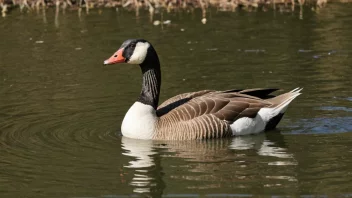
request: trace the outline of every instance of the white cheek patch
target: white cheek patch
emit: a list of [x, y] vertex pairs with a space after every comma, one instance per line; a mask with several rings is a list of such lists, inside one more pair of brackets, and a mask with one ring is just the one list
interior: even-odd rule
[[148, 49], [150, 45], [148, 42], [138, 42], [136, 45], [136, 46], [133, 53], [128, 62], [130, 64], [140, 64], [144, 61], [147, 54]]

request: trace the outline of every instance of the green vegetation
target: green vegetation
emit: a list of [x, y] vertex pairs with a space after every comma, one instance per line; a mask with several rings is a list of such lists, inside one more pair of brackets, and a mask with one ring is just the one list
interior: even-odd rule
[[179, 9], [200, 8], [204, 10], [210, 6], [216, 7], [220, 10], [225, 11], [234, 11], [237, 9], [241, 8], [249, 10], [256, 9], [261, 7], [265, 9], [269, 7], [284, 9], [289, 8], [293, 10], [295, 6], [307, 4], [319, 7], [325, 6], [328, 3], [333, 2], [352, 2], [352, 0], [0, 0], [0, 6], [3, 17], [12, 8], [18, 7], [22, 10], [30, 10], [48, 7], [55, 7], [65, 9], [69, 7], [74, 8], [85, 8], [87, 11], [92, 8], [103, 7], [120, 7], [139, 10], [141, 8], [148, 9], [152, 14], [155, 9], [164, 8], [168, 11], [177, 10]]

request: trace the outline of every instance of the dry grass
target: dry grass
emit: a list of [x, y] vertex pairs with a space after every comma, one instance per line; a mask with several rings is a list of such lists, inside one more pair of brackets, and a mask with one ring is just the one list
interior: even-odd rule
[[65, 9], [69, 7], [74, 8], [85, 8], [88, 12], [90, 8], [103, 7], [121, 7], [129, 9], [134, 9], [138, 12], [140, 8], [148, 9], [150, 13], [154, 13], [155, 10], [162, 8], [168, 11], [193, 8], [201, 8], [204, 12], [209, 6], [216, 7], [221, 11], [234, 11], [239, 8], [250, 10], [260, 7], [268, 7], [272, 6], [275, 10], [277, 6], [279, 9], [286, 8], [294, 10], [294, 6], [301, 6], [305, 4], [313, 5], [319, 7], [323, 7], [328, 3], [333, 1], [336, 2], [352, 2], [352, 0], [0, 0], [0, 6], [3, 17], [5, 16], [9, 9], [19, 7], [22, 12], [24, 9], [30, 10], [49, 7], [53, 7]]

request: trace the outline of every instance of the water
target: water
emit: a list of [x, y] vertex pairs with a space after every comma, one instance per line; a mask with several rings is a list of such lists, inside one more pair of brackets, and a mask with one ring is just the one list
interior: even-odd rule
[[[331, 4], [327, 7], [314, 12], [309, 8], [305, 8], [301, 16], [298, 10], [292, 13], [269, 12], [225, 12], [209, 11], [206, 25], [201, 24], [201, 11], [190, 12], [164, 13], [163, 20], [171, 20], [171, 25], [153, 26], [146, 11], [141, 11], [138, 18], [133, 11], [91, 10], [89, 15], [72, 11], [56, 14], [54, 9], [36, 12], [24, 13], [14, 10], [5, 18], [0, 19], [0, 137], [0, 197], [124, 197], [128, 196], [175, 197], [246, 197], [260, 195], [282, 196], [339, 195], [349, 196], [352, 191], [352, 115], [351, 111], [352, 83], [352, 21], [351, 4]], [[120, 125], [124, 115], [140, 93], [141, 75], [138, 67], [127, 65], [102, 66], [103, 61], [113, 53], [125, 39], [141, 37], [151, 41], [160, 56], [163, 74], [161, 101], [180, 93], [205, 89], [216, 89], [223, 90], [235, 88], [278, 87], [287, 91], [297, 87], [304, 87], [303, 94], [292, 103], [277, 130], [257, 135], [219, 140], [174, 142], [140, 141], [123, 138], [120, 134]], [[160, 20], [160, 15], [156, 15], [153, 20]]]

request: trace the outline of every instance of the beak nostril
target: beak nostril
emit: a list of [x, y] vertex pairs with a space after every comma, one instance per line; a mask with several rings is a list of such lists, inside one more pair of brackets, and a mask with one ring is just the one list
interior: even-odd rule
[[105, 62], [104, 60], [104, 64], [108, 65], [112, 64], [121, 63], [125, 62], [125, 57], [124, 59], [122, 52], [123, 54], [123, 50], [121, 49], [119, 49], [119, 50], [111, 55], [110, 58], [108, 58]]

